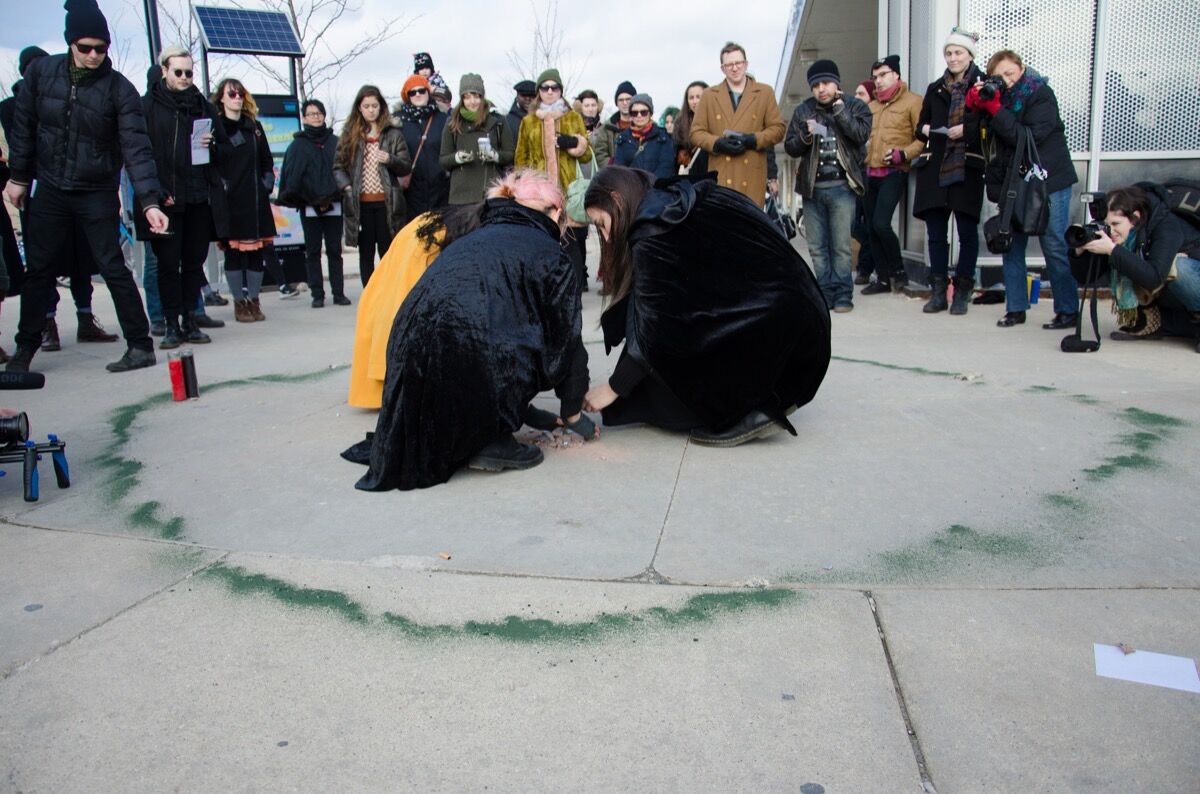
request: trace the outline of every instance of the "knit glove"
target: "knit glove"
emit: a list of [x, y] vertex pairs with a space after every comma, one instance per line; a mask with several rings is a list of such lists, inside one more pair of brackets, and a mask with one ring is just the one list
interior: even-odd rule
[[973, 110], [985, 113], [990, 116], [994, 116], [1000, 107], [1001, 99], [998, 93], [988, 100], [983, 100], [980, 96], [979, 91], [980, 85], [976, 84], [969, 89], [965, 99], [965, 107], [969, 110]]
[[713, 151], [716, 153], [730, 155], [739, 155], [745, 152], [745, 145], [740, 138], [724, 137], [724, 136], [716, 139], [713, 145]]
[[904, 150], [894, 148], [886, 155], [885, 160], [888, 165], [893, 165], [897, 166], [905, 162], [907, 158]]
[[499, 158], [499, 153], [495, 149], [491, 149], [481, 154], [481, 160], [485, 162], [498, 162]]
[[556, 139], [557, 147], [561, 150], [567, 151], [576, 148], [578, 145], [578, 141], [575, 135], [559, 134]]
[[456, 163], [460, 165], [470, 162], [474, 159], [474, 155], [470, 152], [466, 151], [456, 151], [454, 157]]

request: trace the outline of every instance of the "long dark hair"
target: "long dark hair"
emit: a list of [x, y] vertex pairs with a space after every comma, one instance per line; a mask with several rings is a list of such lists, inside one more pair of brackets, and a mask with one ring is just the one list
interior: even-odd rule
[[242, 94], [243, 102], [242, 115], [249, 118], [251, 122], [256, 121], [258, 107], [252, 95], [248, 92], [240, 81], [234, 78], [223, 78], [218, 84], [210, 100], [220, 115], [224, 113], [223, 101], [227, 87], [232, 86]]
[[[443, 250], [456, 240], [479, 227], [486, 202], [477, 202], [472, 204], [452, 205], [429, 211], [422, 216], [424, 219], [418, 227], [416, 234], [428, 252], [436, 248]], [[444, 236], [438, 241], [438, 233], [444, 231]]]
[[691, 109], [688, 103], [688, 94], [693, 87], [709, 88], [708, 84], [703, 81], [697, 80], [690, 83], [685, 90], [679, 112], [675, 120], [673, 137], [677, 147], [690, 149], [691, 145], [689, 140], [690, 132], [695, 113]]
[[629, 291], [632, 280], [632, 255], [630, 235], [633, 222], [642, 199], [653, 187], [655, 176], [647, 171], [614, 165], [601, 169], [591, 181], [584, 198], [585, 209], [600, 209], [612, 217], [608, 240], [601, 235], [601, 268], [606, 274], [600, 293], [605, 299], [605, 307], [622, 299]]
[[1105, 194], [1108, 212], [1118, 212], [1126, 216], [1135, 227], [1140, 227], [1144, 225], [1150, 214], [1150, 201], [1146, 191], [1134, 185], [1115, 189]]
[[390, 122], [387, 110], [388, 106], [379, 88], [373, 85], [363, 85], [357, 93], [350, 113], [344, 125], [338, 142], [337, 157], [341, 162], [350, 163], [357, 153], [362, 142], [372, 129], [372, 125], [366, 121], [361, 112], [361, 103], [365, 98], [374, 97], [379, 104], [379, 112], [378, 123], [381, 129], [387, 127]]

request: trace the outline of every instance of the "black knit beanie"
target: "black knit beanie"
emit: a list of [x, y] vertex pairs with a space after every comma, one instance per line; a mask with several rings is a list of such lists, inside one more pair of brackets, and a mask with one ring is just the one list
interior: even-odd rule
[[107, 43], [111, 43], [111, 38], [105, 17], [98, 7], [96, 0], [66, 0], [63, 7], [67, 10], [64, 35], [67, 44], [72, 44], [83, 38], [92, 38], [99, 39]]
[[423, 68], [427, 68], [434, 72], [436, 71], [431, 55], [425, 52], [414, 53], [414, 66], [413, 73], [416, 74]]
[[20, 53], [18, 61], [19, 67], [19, 74], [23, 77], [29, 65], [38, 58], [48, 56], [47, 52], [41, 48], [36, 46], [25, 47]]
[[807, 72], [807, 80], [810, 88], [820, 82], [833, 82], [840, 86], [840, 75], [838, 67], [834, 61], [826, 59], [821, 59], [814, 62], [809, 68]]
[[636, 89], [630, 81], [623, 81], [617, 88], [614, 95], [614, 100], [623, 94], [627, 94], [631, 96], [635, 95], [638, 93]]

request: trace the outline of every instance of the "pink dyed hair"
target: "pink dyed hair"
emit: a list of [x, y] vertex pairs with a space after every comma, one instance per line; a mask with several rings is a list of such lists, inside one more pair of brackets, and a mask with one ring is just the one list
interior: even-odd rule
[[558, 209], [563, 209], [564, 199], [561, 189], [549, 176], [547, 172], [526, 168], [517, 170], [493, 182], [487, 193], [487, 198], [511, 198], [523, 204], [530, 202], [549, 204]]

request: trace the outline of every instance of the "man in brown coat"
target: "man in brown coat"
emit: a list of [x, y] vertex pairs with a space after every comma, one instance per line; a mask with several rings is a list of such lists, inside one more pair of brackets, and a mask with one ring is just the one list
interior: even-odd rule
[[747, 77], [748, 64], [744, 50], [739, 44], [729, 43], [720, 51], [721, 67], [727, 79], [703, 91], [691, 128], [690, 143], [710, 152], [709, 167], [717, 172], [719, 185], [740, 191], [762, 208], [765, 202], [767, 175], [767, 152], [783, 139], [786, 129], [772, 87]]
[[863, 289], [860, 294], [867, 295], [903, 290], [908, 281], [902, 258], [900, 241], [892, 227], [892, 218], [906, 185], [912, 162], [921, 152], [925, 144], [915, 135], [922, 104], [921, 97], [909, 91], [900, 77], [900, 59], [898, 55], [889, 55], [873, 64], [872, 75], [876, 91], [875, 98], [868, 104], [874, 120], [867, 146], [867, 189], [863, 200], [877, 281]]

